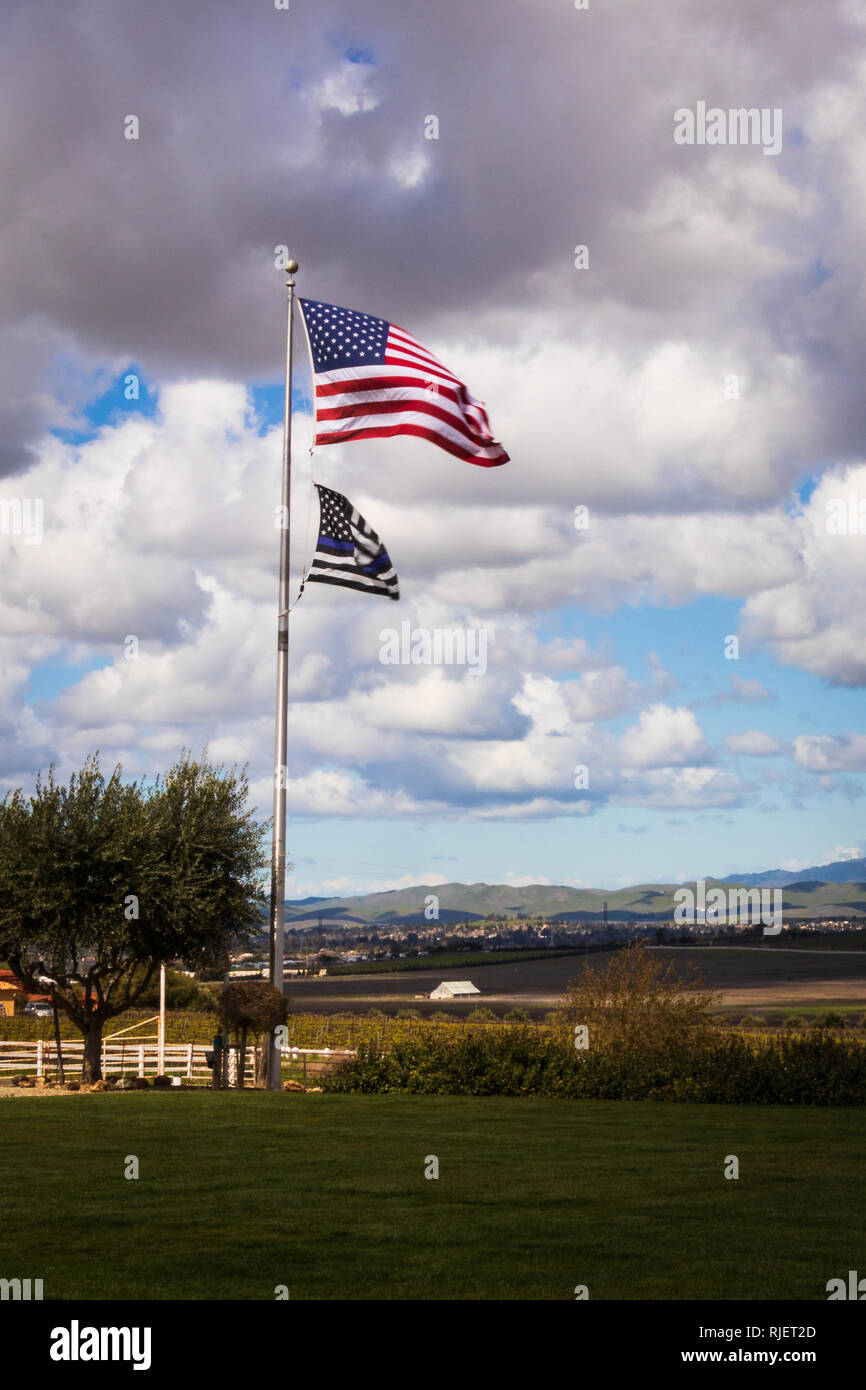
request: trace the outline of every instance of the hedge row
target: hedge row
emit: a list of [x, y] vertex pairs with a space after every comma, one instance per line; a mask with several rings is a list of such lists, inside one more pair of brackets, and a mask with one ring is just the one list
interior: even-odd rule
[[866, 1105], [866, 1047], [862, 1041], [814, 1034], [797, 1037], [781, 1036], [755, 1042], [737, 1035], [718, 1034], [672, 1053], [638, 1054], [577, 1052], [552, 1034], [533, 1028], [501, 1027], [485, 1033], [457, 1034], [450, 1038], [419, 1035], [384, 1047], [373, 1042], [359, 1043], [357, 1059], [328, 1076], [322, 1084], [327, 1091], [512, 1096], [527, 1095], [581, 1099], [668, 1100], [722, 1103], [826, 1105]]
[[521, 948], [494, 950], [456, 951], [430, 952], [424, 956], [389, 959], [382, 958], [371, 961], [328, 965], [328, 976], [401, 973], [417, 971], [437, 971], [449, 968], [521, 963], [539, 959], [549, 959], [567, 956], [586, 956], [587, 950], [582, 946], [567, 948]]

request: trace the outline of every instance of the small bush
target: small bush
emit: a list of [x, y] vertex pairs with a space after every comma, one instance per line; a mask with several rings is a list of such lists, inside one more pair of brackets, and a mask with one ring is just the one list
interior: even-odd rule
[[633, 942], [613, 954], [601, 969], [593, 969], [588, 961], [583, 963], [581, 974], [569, 984], [561, 1003], [564, 1025], [588, 1027], [595, 1051], [632, 1052], [639, 1057], [693, 1045], [698, 1036], [709, 1032], [708, 1012], [718, 997], [702, 990], [702, 976], [692, 965], [683, 970], [659, 957], [640, 942]]
[[842, 1014], [832, 1010], [827, 1010], [815, 1015], [813, 1023], [815, 1028], [820, 1029], [841, 1029], [846, 1027], [846, 1019]]
[[784, 1021], [785, 1027], [794, 1030], [802, 1031], [808, 1026], [807, 1021], [802, 1015], [792, 1014], [786, 1017]]
[[398, 1011], [397, 1018], [400, 1019], [417, 1020], [421, 1018], [420, 1012], [416, 1009], [411, 1008]]
[[524, 1007], [515, 1007], [505, 1013], [504, 1018], [505, 1022], [522, 1023], [526, 1023], [531, 1021], [531, 1011]]
[[172, 1079], [170, 1075], [164, 1074], [156, 1076], [153, 1081], [153, 1086], [160, 1089], [167, 1088], [171, 1088], [172, 1084]]
[[468, 1020], [475, 1023], [482, 1022], [496, 1022], [496, 1016], [492, 1009], [485, 1007], [476, 1007], [468, 1014]]
[[754, 1028], [763, 1028], [767, 1026], [767, 1020], [765, 1016], [758, 1014], [752, 1015], [744, 1015], [742, 1021], [742, 1026]]

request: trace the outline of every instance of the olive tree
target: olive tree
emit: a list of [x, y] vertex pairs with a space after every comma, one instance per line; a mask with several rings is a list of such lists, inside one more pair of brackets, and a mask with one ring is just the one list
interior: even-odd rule
[[197, 761], [187, 751], [165, 775], [148, 784], [124, 781], [119, 764], [106, 780], [95, 753], [62, 785], [51, 768], [28, 797], [19, 787], [0, 801], [0, 953], [25, 989], [41, 993], [52, 982], [58, 1006], [84, 1035], [84, 1079], [101, 1077], [101, 1047], [104, 1024], [132, 1006], [143, 995], [160, 963], [176, 960], [190, 970], [224, 962], [231, 942], [245, 939], [261, 919], [264, 827], [257, 825], [248, 806], [246, 772], [210, 765], [205, 751]]

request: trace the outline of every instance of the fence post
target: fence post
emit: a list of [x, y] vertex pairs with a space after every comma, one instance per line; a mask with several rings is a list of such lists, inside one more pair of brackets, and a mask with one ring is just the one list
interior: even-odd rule
[[144, 1077], [145, 1073], [145, 1048], [144, 1044], [140, 1044], [138, 1051], [138, 1073], [139, 1077]]
[[190, 1043], [187, 1050], [187, 1072], [186, 1070], [187, 1079], [192, 1080], [192, 1075], [193, 1061], [194, 1045]]
[[43, 1077], [43, 1040], [39, 1039], [37, 1043], [37, 1077]]

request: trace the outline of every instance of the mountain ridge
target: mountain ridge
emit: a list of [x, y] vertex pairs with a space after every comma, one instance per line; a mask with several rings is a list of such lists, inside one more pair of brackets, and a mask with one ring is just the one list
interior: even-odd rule
[[[429, 919], [442, 923], [479, 920], [492, 915], [500, 918], [541, 917], [549, 921], [599, 921], [607, 901], [609, 922], [666, 920], [673, 915], [675, 890], [695, 884], [695, 879], [681, 883], [644, 883], [618, 889], [573, 888], [567, 885], [531, 884], [518, 887], [505, 884], [472, 883], [418, 884], [410, 887], [342, 897], [310, 897], [286, 901], [286, 925], [323, 919], [343, 921], [347, 925], [425, 924]], [[792, 917], [866, 915], [866, 859], [841, 861], [797, 871], [772, 870], [761, 873], [704, 879], [706, 887], [783, 888], [783, 912]], [[424, 910], [435, 907], [438, 916], [428, 919]]]
[[819, 881], [825, 883], [846, 883], [866, 881], [866, 857], [846, 860], [836, 861], [821, 865], [814, 865], [793, 871], [781, 869], [777, 869], [751, 874], [730, 875], [719, 881], [750, 886], [783, 887], [806, 881]]

